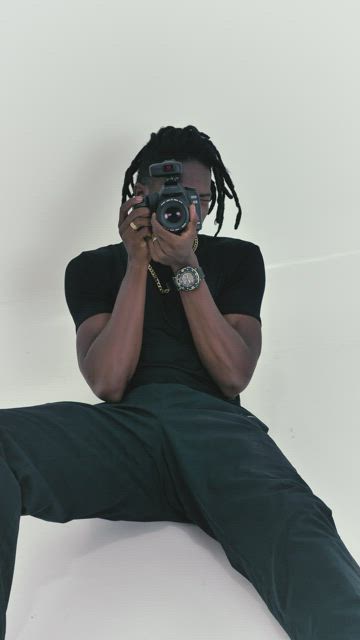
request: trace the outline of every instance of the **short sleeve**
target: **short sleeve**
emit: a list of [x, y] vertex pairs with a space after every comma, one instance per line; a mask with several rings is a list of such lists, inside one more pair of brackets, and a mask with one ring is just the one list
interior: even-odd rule
[[218, 308], [222, 314], [227, 314], [234, 313], [252, 315], [262, 323], [260, 315], [266, 280], [264, 260], [259, 246], [253, 243], [249, 242], [245, 244], [234, 244], [234, 251], [229, 252], [229, 258], [232, 264], [229, 267], [229, 273], [225, 273], [223, 283], [217, 303]]
[[111, 292], [111, 284], [110, 279], [109, 266], [103, 255], [91, 251], [89, 252], [83, 252], [71, 260], [66, 267], [64, 280], [65, 296], [68, 307], [75, 324], [76, 332], [81, 323], [90, 316], [100, 313], [111, 313], [113, 308], [113, 302]]

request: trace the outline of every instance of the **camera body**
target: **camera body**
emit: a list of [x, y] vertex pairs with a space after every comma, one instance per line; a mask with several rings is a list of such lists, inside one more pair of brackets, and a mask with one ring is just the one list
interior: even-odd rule
[[178, 182], [182, 174], [182, 163], [174, 159], [170, 159], [163, 162], [151, 164], [149, 168], [149, 173], [151, 177], [166, 177], [165, 183], [159, 192], [155, 192], [145, 196], [143, 202], [134, 205], [133, 209], [146, 206], [151, 212], [155, 212], [157, 221], [167, 230], [174, 233], [181, 234], [182, 230], [187, 226], [190, 220], [189, 206], [194, 203], [197, 217], [196, 231], [202, 229], [201, 206], [199, 195], [195, 189], [188, 187], [184, 187]]

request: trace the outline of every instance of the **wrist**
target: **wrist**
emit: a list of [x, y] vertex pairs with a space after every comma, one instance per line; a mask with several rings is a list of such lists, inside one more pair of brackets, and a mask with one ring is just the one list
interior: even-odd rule
[[127, 271], [135, 272], [140, 273], [147, 272], [149, 263], [148, 261], [141, 261], [134, 259], [129, 259], [127, 265]]
[[194, 254], [189, 256], [186, 260], [182, 261], [182, 263], [175, 263], [171, 265], [174, 274], [182, 268], [186, 266], [199, 267], [199, 263], [196, 255]]

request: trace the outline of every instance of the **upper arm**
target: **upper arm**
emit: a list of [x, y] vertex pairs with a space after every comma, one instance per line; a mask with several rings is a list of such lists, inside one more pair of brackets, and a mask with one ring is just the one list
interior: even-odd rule
[[[71, 260], [66, 267], [64, 280], [65, 296], [68, 307], [75, 324], [77, 333], [80, 327], [87, 319], [97, 316], [108, 316], [112, 312], [114, 304], [114, 298], [113, 279], [115, 271], [114, 266], [109, 260], [109, 255], [97, 250], [92, 250], [83, 252]], [[101, 319], [95, 320], [95, 330]]]
[[249, 358], [246, 364], [246, 369], [247, 373], [245, 382], [245, 386], [247, 386], [253, 374], [261, 352], [262, 344], [262, 331], [261, 324], [258, 319], [252, 316], [244, 314], [235, 314], [224, 314], [223, 316], [229, 323], [239, 334], [243, 339], [249, 350]]
[[238, 364], [234, 373], [237, 388], [244, 389], [248, 384], [254, 372], [262, 347], [262, 326], [260, 317], [261, 307], [266, 281], [265, 266], [260, 247], [253, 243], [235, 239], [227, 248], [225, 265], [221, 289], [217, 301], [217, 305], [221, 313], [228, 323], [237, 331], [248, 347], [248, 355], [244, 363], [244, 350], [241, 350], [241, 363], [238, 358]]
[[87, 318], [83, 321], [78, 328], [76, 335], [76, 343], [77, 357], [80, 371], [91, 388], [94, 392], [93, 383], [84, 365], [84, 360], [91, 345], [96, 338], [105, 326], [111, 317], [111, 313], [100, 313]]

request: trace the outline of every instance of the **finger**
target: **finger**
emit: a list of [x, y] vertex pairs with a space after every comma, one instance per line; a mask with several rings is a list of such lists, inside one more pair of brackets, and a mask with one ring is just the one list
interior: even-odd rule
[[153, 242], [153, 240], [151, 237], [148, 241], [149, 251], [152, 259], [158, 262], [159, 261], [159, 257], [157, 243], [158, 241]]
[[163, 239], [159, 237], [158, 233], [154, 229], [153, 231], [151, 243], [154, 249], [155, 254], [159, 260], [163, 259], [167, 254], [165, 250], [166, 244], [165, 244]]
[[145, 207], [140, 210], [134, 209], [131, 213], [125, 212], [125, 215], [123, 219], [120, 216], [118, 224], [119, 229], [122, 228], [126, 228], [132, 223], [130, 222], [135, 222], [138, 228], [142, 226], [147, 226], [151, 230], [150, 210]]
[[197, 237], [198, 229], [197, 231], [197, 226], [199, 219], [197, 213], [195, 204], [192, 204], [190, 208], [190, 222], [192, 223], [193, 227], [193, 232]]
[[190, 210], [189, 208], [190, 214], [190, 222], [194, 225], [196, 226], [197, 220], [196, 208], [194, 203], [190, 205]]
[[133, 197], [126, 201], [127, 202], [123, 204], [125, 205], [124, 207], [126, 211], [129, 211], [130, 208], [134, 207], [134, 205], [139, 205], [143, 200], [143, 196], [133, 196]]
[[151, 241], [151, 245], [156, 253], [158, 254], [158, 253], [161, 249], [160, 242], [159, 244], [159, 239], [157, 235], [153, 233], [152, 236]]
[[156, 227], [156, 233], [161, 233], [163, 229], [162, 225], [160, 225], [156, 218], [156, 214], [154, 211], [151, 216], [151, 223], [155, 230]]
[[134, 205], [139, 203], [143, 200], [143, 196], [133, 196], [121, 205], [120, 210], [120, 217], [121, 221], [125, 219], [128, 212]]

